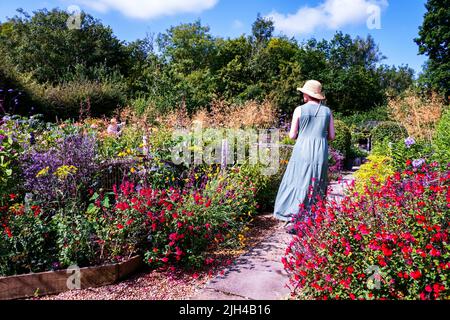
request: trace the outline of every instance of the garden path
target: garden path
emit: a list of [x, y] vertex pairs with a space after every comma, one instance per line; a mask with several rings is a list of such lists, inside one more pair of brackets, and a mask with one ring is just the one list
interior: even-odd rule
[[[283, 256], [292, 236], [286, 233], [283, 228], [284, 223], [277, 222], [274, 232], [254, 247], [247, 253], [241, 256], [229, 267], [220, 274], [207, 282], [205, 286], [198, 290], [191, 300], [280, 300], [289, 298], [290, 289], [285, 285], [288, 283], [288, 275], [285, 271], [281, 262], [281, 257]], [[332, 198], [338, 201], [343, 198], [346, 184], [353, 179], [353, 172], [346, 172], [340, 182], [334, 182], [330, 184], [332, 191], [330, 195]]]

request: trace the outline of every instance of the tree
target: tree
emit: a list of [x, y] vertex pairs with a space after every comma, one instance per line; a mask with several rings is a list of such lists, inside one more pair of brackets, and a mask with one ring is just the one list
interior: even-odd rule
[[323, 82], [328, 104], [335, 110], [347, 116], [356, 111], [367, 111], [386, 102], [386, 97], [380, 74], [377, 70], [377, 66], [384, 58], [374, 40], [370, 35], [365, 39], [358, 37], [354, 39], [349, 35], [339, 32], [329, 41], [324, 40], [319, 42], [313, 39], [304, 44], [299, 57], [302, 68], [302, 76], [306, 79], [316, 79]]
[[85, 13], [81, 13], [81, 22], [80, 29], [68, 29], [67, 24], [70, 14], [57, 8], [50, 11], [45, 9], [36, 11], [32, 16], [19, 8], [19, 15], [0, 25], [0, 45], [2, 53], [6, 54], [20, 73], [31, 73], [36, 80], [41, 83], [49, 82], [55, 84], [67, 79], [67, 75], [73, 73], [81, 66], [87, 71], [101, 67], [112, 69], [117, 69], [126, 74], [126, 67], [127, 56], [124, 43], [117, 39], [110, 28], [104, 26], [97, 20]]
[[419, 46], [419, 53], [428, 56], [429, 60], [425, 67], [424, 74], [421, 80], [432, 89], [444, 94], [448, 100], [450, 97], [450, 0], [429, 0], [426, 4], [427, 13], [425, 14], [423, 23], [419, 30], [419, 37], [414, 40]]
[[157, 43], [162, 54], [163, 59], [170, 64], [180, 72], [186, 75], [194, 71], [210, 66], [214, 58], [216, 50], [215, 43], [208, 26], [202, 26], [200, 19], [193, 23], [182, 24], [176, 27], [172, 27], [165, 33], [159, 35], [157, 39]]
[[273, 33], [275, 29], [274, 22], [271, 20], [263, 17], [258, 13], [256, 21], [253, 23], [252, 28], [252, 35], [253, 39], [257, 46], [259, 46], [263, 44], [266, 44], [272, 37]]

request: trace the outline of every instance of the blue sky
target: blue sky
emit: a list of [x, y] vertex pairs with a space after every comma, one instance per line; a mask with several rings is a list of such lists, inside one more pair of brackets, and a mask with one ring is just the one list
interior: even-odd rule
[[[143, 37], [148, 33], [157, 33], [162, 32], [172, 25], [201, 19], [202, 23], [210, 26], [214, 35], [225, 37], [232, 37], [251, 32], [251, 26], [258, 12], [275, 20], [278, 33], [294, 36], [299, 40], [307, 39], [312, 37], [330, 39], [337, 30], [356, 36], [366, 36], [370, 33], [379, 45], [383, 54], [389, 58], [384, 62], [391, 65], [407, 64], [419, 73], [427, 57], [418, 55], [418, 49], [413, 40], [417, 35], [425, 13], [425, 0], [262, 0], [50, 0], [46, 1], [34, 0], [0, 1], [0, 22], [15, 15], [15, 10], [20, 7], [30, 12], [36, 9], [57, 7], [65, 9], [72, 5], [76, 5], [98, 18], [105, 24], [110, 25], [120, 39], [130, 41]], [[372, 22], [380, 22], [381, 28], [368, 28], [367, 21], [370, 17]], [[380, 18], [378, 21], [376, 7], [380, 10]]]

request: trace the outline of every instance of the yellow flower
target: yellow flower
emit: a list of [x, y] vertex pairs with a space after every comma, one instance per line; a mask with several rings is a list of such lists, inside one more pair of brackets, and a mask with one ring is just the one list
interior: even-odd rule
[[120, 152], [118, 155], [118, 157], [125, 157], [127, 154], [124, 152]]
[[134, 168], [131, 168], [130, 172], [134, 174], [136, 171], [137, 170], [133, 167]]
[[47, 165], [47, 167], [39, 171], [36, 176], [38, 178], [44, 176], [46, 176], [47, 175], [49, 171], [49, 167]]
[[56, 169], [56, 170], [54, 173], [55, 176], [62, 180], [66, 179], [69, 175], [75, 174], [78, 170], [75, 166], [71, 165], [71, 166], [64, 165], [60, 167]]

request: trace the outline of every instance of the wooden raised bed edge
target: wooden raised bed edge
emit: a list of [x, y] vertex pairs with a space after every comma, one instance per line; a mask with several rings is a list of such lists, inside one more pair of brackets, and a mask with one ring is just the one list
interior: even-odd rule
[[[74, 271], [67, 270], [61, 270], [5, 277], [0, 277], [0, 300], [8, 300], [26, 298], [45, 295], [56, 294], [70, 290], [68, 283], [69, 278], [74, 276]], [[99, 266], [80, 268], [79, 271], [81, 285], [81, 289], [98, 287], [112, 284], [129, 276], [143, 267], [144, 265], [142, 257], [138, 256], [134, 256], [128, 260], [120, 263]]]

